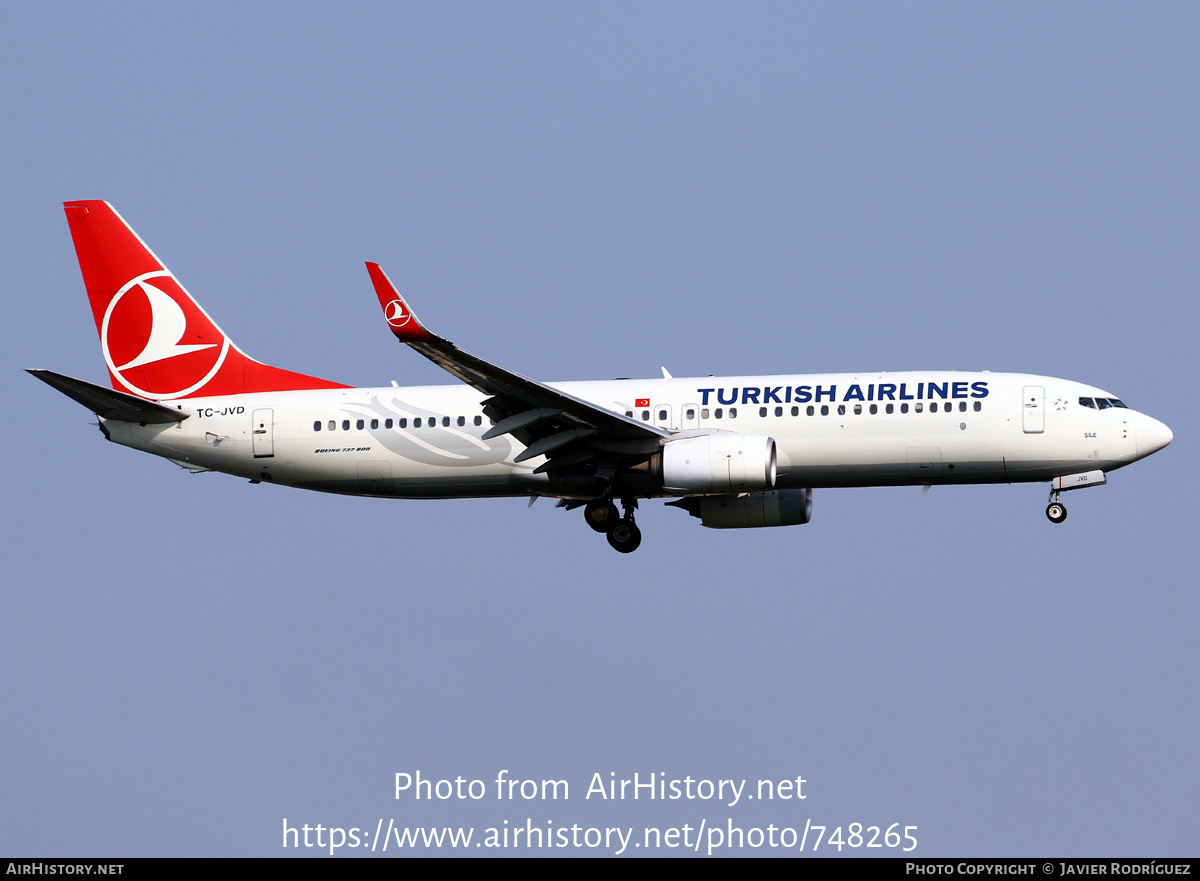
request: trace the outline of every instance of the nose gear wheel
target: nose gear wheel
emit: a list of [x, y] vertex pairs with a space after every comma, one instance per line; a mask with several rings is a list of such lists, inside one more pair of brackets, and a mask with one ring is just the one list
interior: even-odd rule
[[1067, 516], [1067, 511], [1064, 505], [1060, 501], [1060, 493], [1057, 491], [1052, 491], [1050, 495], [1050, 502], [1046, 509], [1046, 515], [1050, 521], [1057, 524], [1063, 522]]

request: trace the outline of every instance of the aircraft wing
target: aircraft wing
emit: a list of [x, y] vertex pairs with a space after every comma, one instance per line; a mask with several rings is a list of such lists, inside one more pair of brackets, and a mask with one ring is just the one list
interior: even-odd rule
[[483, 410], [496, 423], [483, 436], [484, 440], [509, 433], [528, 447], [515, 458], [519, 462], [545, 454], [549, 459], [536, 472], [589, 468], [603, 476], [604, 470], [631, 458], [643, 459], [657, 451], [670, 432], [573, 396], [545, 384], [520, 375], [459, 349], [455, 344], [430, 332], [418, 319], [378, 263], [365, 263], [389, 326], [396, 338], [472, 387], [489, 396]]

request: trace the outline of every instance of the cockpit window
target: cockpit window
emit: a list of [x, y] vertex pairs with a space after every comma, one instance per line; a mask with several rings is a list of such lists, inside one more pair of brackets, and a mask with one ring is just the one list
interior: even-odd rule
[[1127, 409], [1126, 405], [1118, 399], [1108, 399], [1112, 406], [1118, 408], [1122, 408]]
[[1094, 400], [1090, 397], [1079, 397], [1079, 404], [1084, 407], [1095, 409], [1096, 406]]
[[1098, 409], [1103, 410], [1111, 407], [1112, 406], [1108, 399], [1102, 398], [1095, 398]]

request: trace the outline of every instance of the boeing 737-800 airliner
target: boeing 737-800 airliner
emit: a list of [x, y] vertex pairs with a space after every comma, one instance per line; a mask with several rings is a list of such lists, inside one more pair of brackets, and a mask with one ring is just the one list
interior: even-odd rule
[[112, 207], [102, 200], [64, 203], [112, 389], [41, 369], [29, 372], [95, 412], [106, 439], [171, 460], [192, 472], [219, 471], [262, 482], [344, 494], [414, 499], [510, 496], [555, 497], [564, 508], [583, 507], [586, 522], [620, 552], [635, 551], [642, 538], [633, 516], [639, 499], [664, 498], [714, 528], [786, 526], [810, 521], [813, 488], [1050, 481], [1048, 518], [1058, 524], [1067, 516], [1060, 492], [1105, 483], [1107, 473], [1158, 451], [1173, 440], [1167, 425], [1127, 407], [1115, 394], [1077, 382], [1035, 375], [928, 371], [687, 378], [604, 381], [545, 383], [521, 376], [464, 351], [426, 328], [376, 263], [366, 265], [391, 333], [462, 382], [447, 386], [355, 388], [265, 365], [247, 356], [226, 336]]

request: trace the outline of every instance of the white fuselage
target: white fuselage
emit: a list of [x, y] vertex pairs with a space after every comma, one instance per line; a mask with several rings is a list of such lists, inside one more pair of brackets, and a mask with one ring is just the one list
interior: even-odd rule
[[[1163, 424], [1123, 406], [1108, 406], [1109, 392], [1069, 380], [1022, 374], [917, 371], [913, 372], [655, 379], [552, 383], [552, 387], [605, 408], [686, 436], [720, 430], [773, 437], [778, 451], [777, 488], [1047, 481], [1065, 474], [1120, 468], [1162, 447], [1171, 437]], [[491, 422], [482, 411], [483, 395], [466, 385], [290, 391], [168, 401], [192, 414], [170, 426], [105, 421], [105, 432], [115, 442], [168, 458], [194, 470], [213, 470], [274, 483], [329, 492], [409, 498], [556, 495], [547, 474], [534, 473], [544, 457], [513, 463], [524, 446], [508, 434], [482, 441]], [[1080, 398], [1104, 400], [1105, 409], [1080, 405]]]

